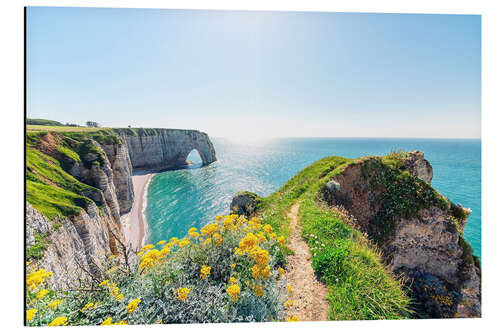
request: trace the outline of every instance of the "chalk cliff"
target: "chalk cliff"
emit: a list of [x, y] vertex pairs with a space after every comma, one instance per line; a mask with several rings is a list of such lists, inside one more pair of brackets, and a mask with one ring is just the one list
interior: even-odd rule
[[[198, 149], [204, 165], [212, 163], [216, 160], [215, 151], [207, 134], [193, 130], [147, 129], [107, 129], [94, 132], [63, 133], [59, 132], [37, 133], [28, 133], [27, 188], [26, 235], [26, 246], [29, 253], [35, 253], [34, 249], [41, 249], [40, 253], [28, 259], [34, 261], [37, 266], [45, 268], [54, 273], [53, 283], [55, 287], [68, 288], [78, 281], [90, 278], [89, 273], [98, 276], [102, 272], [105, 255], [115, 254], [132, 263], [134, 256], [128, 255], [130, 248], [126, 249], [128, 242], [121, 233], [120, 216], [131, 209], [134, 198], [132, 182], [132, 174], [134, 170], [141, 169], [159, 170], [180, 167], [186, 164], [186, 157], [194, 149]], [[56, 198], [44, 197], [47, 190], [56, 190]], [[51, 213], [54, 207], [59, 211], [54, 218]], [[47, 186], [40, 194], [37, 190], [40, 186]]]
[[132, 167], [136, 170], [141, 169], [158, 170], [178, 167], [186, 164], [186, 158], [190, 152], [194, 149], [198, 151], [204, 165], [208, 165], [216, 160], [215, 149], [207, 134], [199, 131], [191, 130], [169, 129], [151, 129], [151, 130], [139, 132], [136, 136], [125, 130], [118, 130], [119, 135], [126, 143]]

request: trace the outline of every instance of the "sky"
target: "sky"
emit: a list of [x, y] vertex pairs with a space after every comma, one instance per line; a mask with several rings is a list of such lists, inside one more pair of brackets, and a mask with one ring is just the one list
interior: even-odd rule
[[369, 14], [353, 13], [222, 11], [146, 9], [27, 7], [27, 114], [29, 118], [41, 118], [81, 124], [91, 119], [107, 127], [152, 127], [198, 129], [216, 137], [257, 139], [275, 137], [407, 137], [430, 138], [481, 138], [481, 17], [477, 15]]

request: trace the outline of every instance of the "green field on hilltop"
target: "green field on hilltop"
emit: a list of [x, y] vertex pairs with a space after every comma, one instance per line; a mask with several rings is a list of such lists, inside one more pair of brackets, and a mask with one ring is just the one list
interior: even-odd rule
[[108, 128], [96, 127], [86, 127], [80, 126], [82, 127], [72, 126], [61, 126], [55, 125], [57, 126], [37, 125], [27, 125], [27, 130], [28, 132], [33, 131], [39, 131], [50, 132], [48, 131], [57, 132], [96, 132], [101, 130], [105, 130]]

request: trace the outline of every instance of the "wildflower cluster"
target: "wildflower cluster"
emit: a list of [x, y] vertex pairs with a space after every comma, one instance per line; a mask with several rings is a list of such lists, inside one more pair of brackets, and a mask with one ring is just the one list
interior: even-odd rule
[[41, 286], [52, 273], [41, 270], [28, 275], [27, 286], [36, 306], [29, 307], [26, 316], [29, 325], [110, 325], [131, 324], [223, 322], [286, 320], [285, 308], [290, 303], [284, 271], [278, 259], [283, 257], [281, 246], [284, 242], [284, 238], [275, 234], [271, 225], [262, 225], [257, 218], [248, 219], [243, 216], [233, 215], [218, 216], [215, 221], [198, 229], [193, 227], [188, 230], [186, 237], [179, 239], [175, 237], [142, 247], [137, 254], [138, 260], [137, 267], [128, 271], [120, 266], [120, 259], [109, 255], [109, 265], [105, 270], [104, 278], [96, 283], [88, 292], [59, 292], [46, 289]]

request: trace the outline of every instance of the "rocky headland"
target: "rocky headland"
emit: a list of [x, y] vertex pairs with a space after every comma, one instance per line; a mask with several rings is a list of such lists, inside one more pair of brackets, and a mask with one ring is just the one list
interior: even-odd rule
[[[462, 206], [454, 204], [440, 194], [430, 185], [433, 177], [433, 169], [422, 152], [414, 151], [407, 153], [397, 153], [382, 157], [367, 157], [344, 162], [339, 166], [334, 164], [323, 166], [323, 171], [319, 172], [309, 188], [317, 188], [317, 194], [311, 195], [319, 210], [345, 216], [346, 223], [363, 234], [369, 241], [374, 251], [381, 253], [381, 261], [387, 272], [400, 279], [405, 286], [407, 296], [412, 300], [413, 318], [481, 317], [481, 269], [479, 259], [472, 254], [472, 248], [464, 238], [463, 233], [470, 211]], [[270, 216], [280, 204], [274, 206], [266, 201], [277, 202], [288, 191], [293, 191], [288, 184], [268, 198], [261, 198], [250, 192], [238, 192], [231, 204], [232, 212], [251, 216]], [[306, 188], [298, 174], [289, 183], [298, 178], [299, 185], [293, 190], [298, 192], [296, 202], [311, 190]], [[305, 173], [319, 161], [303, 171]], [[335, 244], [336, 239], [326, 238]]]

